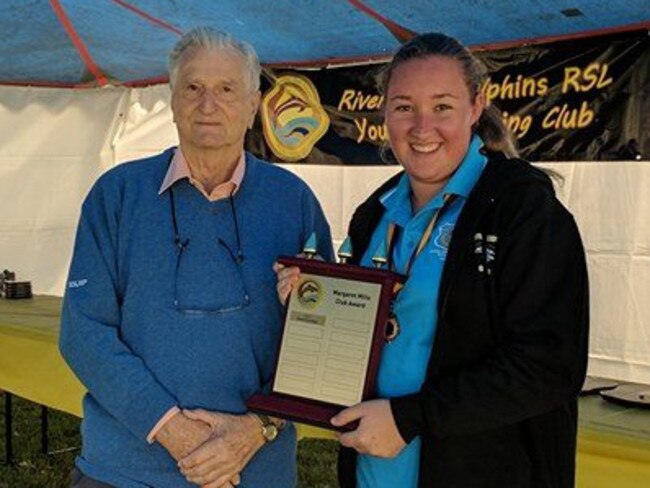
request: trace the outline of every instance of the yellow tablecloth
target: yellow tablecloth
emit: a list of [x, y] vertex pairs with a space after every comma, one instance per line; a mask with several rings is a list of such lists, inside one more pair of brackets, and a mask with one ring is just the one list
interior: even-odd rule
[[81, 399], [85, 390], [64, 362], [58, 350], [59, 322], [61, 299], [56, 297], [39, 296], [32, 299], [10, 300], [0, 298], [0, 388], [37, 403], [79, 416], [81, 416]]
[[[0, 388], [35, 402], [81, 417], [81, 400], [84, 389], [65, 364], [58, 350], [59, 319], [61, 303], [61, 298], [40, 296], [27, 300], [12, 300], [0, 299]], [[650, 410], [623, 407], [605, 402], [596, 395], [580, 399], [580, 426], [578, 442], [577, 481], [578, 488], [647, 488], [650, 484]], [[301, 425], [298, 432], [301, 437], [333, 438], [328, 431]]]
[[578, 439], [577, 486], [583, 488], [646, 488], [650, 486], [650, 410], [615, 405], [603, 400], [598, 396], [589, 396], [580, 399], [580, 426]]

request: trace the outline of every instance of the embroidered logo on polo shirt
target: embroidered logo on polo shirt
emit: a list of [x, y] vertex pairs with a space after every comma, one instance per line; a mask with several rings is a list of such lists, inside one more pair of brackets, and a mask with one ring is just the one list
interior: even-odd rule
[[438, 228], [436, 235], [433, 241], [434, 246], [431, 252], [435, 254], [441, 259], [445, 259], [451, 239], [453, 231], [455, 225], [452, 223], [445, 223]]

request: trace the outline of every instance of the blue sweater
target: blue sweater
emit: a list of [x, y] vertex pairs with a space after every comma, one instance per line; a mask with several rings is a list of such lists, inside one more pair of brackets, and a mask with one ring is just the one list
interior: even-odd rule
[[[190, 241], [178, 266], [169, 190], [159, 195], [159, 189], [173, 154], [171, 149], [157, 156], [118, 166], [99, 178], [83, 205], [62, 313], [60, 348], [67, 362], [89, 391], [84, 398], [83, 447], [76, 464], [87, 475], [118, 487], [191, 487], [180, 474], [172, 457], [158, 444], [149, 445], [145, 438], [161, 417], [174, 405], [233, 413], [245, 413], [245, 399], [270, 384], [281, 326], [282, 310], [277, 300], [272, 262], [280, 255], [296, 255], [313, 230], [319, 237], [321, 255], [331, 258], [330, 232], [318, 202], [305, 183], [287, 171], [247, 155], [245, 177], [233, 200], [244, 259], [240, 267], [230, 254], [238, 249], [234, 218], [229, 199], [209, 202], [185, 179], [173, 185], [179, 236]], [[272, 443], [265, 445], [250, 462], [242, 474], [242, 487], [284, 488], [295, 485], [295, 430], [290, 426]], [[185, 308], [223, 311], [209, 314], [183, 313]]]

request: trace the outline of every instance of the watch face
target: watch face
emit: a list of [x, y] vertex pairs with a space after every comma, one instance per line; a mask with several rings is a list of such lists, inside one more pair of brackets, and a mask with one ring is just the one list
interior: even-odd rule
[[263, 427], [263, 433], [262, 431], [264, 438], [268, 441], [272, 441], [276, 438], [278, 434], [278, 430], [276, 426], [273, 424], [268, 424]]

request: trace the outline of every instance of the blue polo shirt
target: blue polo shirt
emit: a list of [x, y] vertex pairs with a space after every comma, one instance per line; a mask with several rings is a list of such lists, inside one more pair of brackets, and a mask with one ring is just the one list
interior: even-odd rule
[[[437, 323], [437, 306], [439, 286], [448, 246], [455, 224], [467, 198], [481, 174], [488, 159], [478, 151], [484, 143], [478, 136], [474, 136], [464, 159], [458, 169], [440, 192], [414, 215], [412, 211], [410, 197], [411, 191], [408, 175], [404, 175], [396, 187], [387, 192], [380, 199], [386, 210], [371, 239], [370, 244], [360, 263], [365, 266], [372, 266], [372, 256], [385, 238], [389, 222], [396, 225], [396, 241], [394, 245], [392, 260], [396, 271], [403, 273], [411, 256], [414, 252], [426, 227], [436, 210], [443, 206], [444, 195], [451, 194], [456, 196], [448, 207], [439, 217], [429, 241], [413, 264], [407, 282], [395, 300], [393, 309], [400, 325], [400, 334], [391, 342], [384, 346], [380, 363], [377, 385], [379, 398], [392, 398], [420, 391], [425, 378]], [[357, 464], [357, 486], [361, 488], [416, 488], [418, 484], [419, 461], [421, 441], [417, 436], [396, 458], [385, 459], [359, 454]]]

